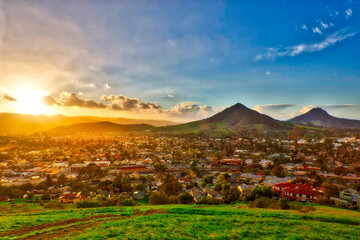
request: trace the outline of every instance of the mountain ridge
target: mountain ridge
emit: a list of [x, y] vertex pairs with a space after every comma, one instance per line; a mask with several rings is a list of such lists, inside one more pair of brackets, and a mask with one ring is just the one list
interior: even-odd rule
[[334, 128], [351, 128], [360, 129], [360, 120], [341, 118], [335, 117], [329, 114], [328, 112], [321, 108], [314, 108], [309, 111], [303, 114], [288, 120], [286, 121], [288, 122], [297, 124], [312, 125], [319, 127]]

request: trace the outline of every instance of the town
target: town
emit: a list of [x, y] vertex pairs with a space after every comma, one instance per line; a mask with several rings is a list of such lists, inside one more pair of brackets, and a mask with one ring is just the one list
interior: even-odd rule
[[336, 137], [315, 137], [295, 133], [300, 130], [295, 129], [290, 137], [268, 137], [249, 134], [245, 137], [236, 136], [228, 137], [215, 137], [200, 135], [132, 134], [116, 135], [112, 134], [64, 136], [50, 136], [46, 134], [35, 134], [28, 136], [2, 136], [0, 144], [0, 201], [12, 201], [21, 198], [45, 201], [52, 199], [62, 204], [71, 203], [81, 206], [81, 203], [93, 206], [124, 205], [135, 205], [138, 201], [152, 204], [187, 203], [214, 204], [242, 201], [253, 201], [255, 192], [271, 192], [268, 196], [274, 199], [284, 199], [288, 201], [307, 202], [357, 209], [360, 205], [360, 138], [356, 136]]

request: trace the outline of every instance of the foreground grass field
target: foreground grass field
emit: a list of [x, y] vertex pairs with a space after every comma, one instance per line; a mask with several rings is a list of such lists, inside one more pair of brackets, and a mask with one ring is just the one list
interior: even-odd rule
[[360, 212], [315, 205], [316, 211], [307, 213], [302, 213], [294, 210], [250, 209], [247, 204], [207, 206], [189, 205], [173, 205], [99, 208], [87, 209], [77, 209], [70, 205], [65, 209], [45, 209], [37, 204], [30, 204], [21, 203], [14, 205], [0, 205], [0, 239], [7, 239], [360, 239]]

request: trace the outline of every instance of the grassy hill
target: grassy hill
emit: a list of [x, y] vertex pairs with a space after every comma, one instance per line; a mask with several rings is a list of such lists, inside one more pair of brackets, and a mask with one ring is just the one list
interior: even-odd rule
[[248, 108], [240, 103], [238, 103], [220, 112], [209, 118], [201, 120], [188, 123], [160, 128], [165, 131], [173, 133], [201, 133], [201, 132], [213, 135], [230, 135], [239, 131], [246, 130], [251, 131], [255, 129], [259, 132], [265, 132], [263, 131], [274, 132], [290, 132], [294, 125], [291, 123], [286, 122], [277, 120], [253, 110]]
[[203, 206], [195, 205], [171, 205], [124, 207], [114, 207], [83, 209], [77, 209], [72, 205], [66, 205], [66, 209], [45, 209], [38, 204], [23, 204], [19, 205], [0, 205], [0, 239], [7, 239], [149, 239], [360, 239], [360, 212], [315, 205], [316, 211], [307, 213], [303, 213], [293, 210], [278, 210], [249, 208], [247, 204]]

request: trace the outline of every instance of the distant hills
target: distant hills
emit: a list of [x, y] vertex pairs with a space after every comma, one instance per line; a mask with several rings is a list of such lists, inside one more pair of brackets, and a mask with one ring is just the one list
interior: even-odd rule
[[156, 127], [150, 125], [144, 124], [130, 124], [126, 125], [122, 124], [118, 124], [110, 122], [94, 122], [92, 123], [82, 123], [74, 124], [67, 126], [62, 126], [54, 128], [49, 131], [50, 133], [64, 135], [64, 134], [69, 135], [77, 133], [108, 133], [112, 132], [113, 133], [130, 132], [145, 131], [149, 131], [155, 129]]
[[84, 116], [70, 117], [62, 115], [53, 115], [49, 116], [45, 115], [30, 115], [26, 114], [4, 113], [0, 113], [0, 133], [21, 133], [28, 134], [36, 132], [47, 131], [56, 127], [82, 123], [109, 122], [117, 124], [146, 124], [154, 126], [163, 126], [177, 124], [174, 122], [162, 120], [137, 119], [115, 118], [102, 117]]
[[225, 134], [234, 133], [243, 130], [251, 130], [255, 129], [259, 131], [284, 131], [292, 129], [292, 124], [274, 119], [268, 116], [248, 108], [240, 103], [238, 103], [220, 112], [209, 118], [203, 120], [172, 126], [165, 127], [168, 131], [183, 133], [194, 132], [194, 133], [201, 132], [205, 132], [219, 134]]
[[286, 121], [280, 121], [248, 108], [240, 103], [238, 103], [206, 119], [177, 125], [171, 121], [116, 118], [108, 118], [87, 116], [81, 117], [70, 117], [62, 115], [51, 116], [41, 115], [37, 116], [20, 114], [6, 113], [0, 113], [0, 133], [22, 133], [27, 134], [37, 132], [48, 131], [54, 134], [69, 134], [81, 132], [93, 133], [94, 132], [130, 132], [145, 131], [175, 133], [206, 133], [214, 135], [228, 135], [239, 132], [244, 130], [251, 131], [255, 129], [259, 132], [288, 132], [297, 124], [305, 125], [313, 127], [340, 128], [353, 128], [360, 129], [360, 120], [352, 120], [334, 117], [330, 115], [321, 108], [315, 108], [306, 113]]
[[310, 125], [321, 127], [332, 128], [355, 128], [360, 129], [360, 120], [353, 120], [342, 118], [333, 117], [324, 110], [320, 108], [313, 108], [313, 109], [304, 114], [288, 120], [288, 122], [293, 123], [299, 124]]

